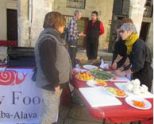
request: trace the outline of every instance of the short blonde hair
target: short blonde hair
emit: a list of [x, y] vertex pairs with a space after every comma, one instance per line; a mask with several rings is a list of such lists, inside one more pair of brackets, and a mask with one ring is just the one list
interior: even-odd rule
[[65, 18], [61, 13], [53, 11], [54, 12], [48, 12], [45, 16], [44, 21], [43, 28], [46, 28], [51, 27], [56, 29], [62, 26], [65, 26], [66, 22], [66, 19]]

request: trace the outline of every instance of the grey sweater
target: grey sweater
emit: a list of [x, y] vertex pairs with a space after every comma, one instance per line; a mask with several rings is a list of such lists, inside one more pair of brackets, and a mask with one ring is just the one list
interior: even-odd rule
[[56, 31], [57, 30], [50, 28], [46, 28], [48, 29], [44, 29], [41, 33], [35, 47], [35, 57], [37, 69], [36, 78], [36, 85], [39, 87], [49, 90], [53, 90], [55, 86], [68, 82], [70, 77], [71, 68], [71, 64], [69, 55], [66, 48], [65, 47], [65, 42], [61, 39], [60, 34], [60, 33]]

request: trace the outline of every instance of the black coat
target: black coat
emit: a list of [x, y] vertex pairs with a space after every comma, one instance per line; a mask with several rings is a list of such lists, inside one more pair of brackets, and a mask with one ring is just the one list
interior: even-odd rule
[[130, 54], [131, 67], [132, 73], [133, 71], [132, 79], [134, 79], [138, 78], [141, 82], [141, 84], [143, 84], [147, 85], [149, 89], [151, 89], [153, 77], [153, 71], [151, 66], [152, 58], [151, 53], [149, 49], [143, 40], [138, 39], [133, 46], [132, 51]]

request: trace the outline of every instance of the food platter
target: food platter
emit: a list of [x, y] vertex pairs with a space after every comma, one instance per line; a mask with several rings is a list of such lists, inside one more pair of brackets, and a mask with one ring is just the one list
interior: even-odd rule
[[90, 73], [95, 76], [95, 78], [103, 80], [109, 80], [113, 78], [114, 76], [110, 73], [104, 71], [100, 69], [93, 69], [95, 70], [91, 70]]
[[94, 79], [94, 76], [92, 75], [88, 72], [79, 72], [81, 73], [77, 73], [75, 76], [75, 78], [82, 81], [86, 81]]
[[103, 80], [99, 79], [95, 79], [96, 83], [96, 85], [101, 86], [107, 86], [107, 82]]
[[128, 98], [127, 96], [125, 100], [127, 104], [137, 109], [146, 110], [151, 108], [152, 107], [151, 103], [147, 100], [143, 98], [136, 96], [129, 96]]
[[127, 93], [126, 95], [125, 91], [122, 90], [114, 87], [106, 87], [106, 90], [110, 93], [116, 97], [123, 98], [127, 96]]

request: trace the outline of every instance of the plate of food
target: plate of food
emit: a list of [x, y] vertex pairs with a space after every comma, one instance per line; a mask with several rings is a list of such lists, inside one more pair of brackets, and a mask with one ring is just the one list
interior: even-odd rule
[[89, 70], [97, 69], [99, 67], [92, 65], [83, 65], [83, 68]]
[[96, 85], [103, 86], [107, 86], [107, 82], [103, 80], [99, 79], [95, 79], [96, 83]]
[[126, 97], [125, 102], [126, 100], [126, 103], [133, 107], [137, 109], [146, 110], [151, 108], [152, 107], [151, 103], [147, 100], [141, 97], [135, 96], [128, 96], [130, 97]]
[[83, 81], [86, 81], [94, 79], [94, 76], [88, 72], [80, 72], [75, 75], [76, 79]]
[[103, 80], [109, 80], [113, 78], [114, 77], [111, 73], [103, 71], [102, 69], [93, 69], [95, 70], [91, 70], [90, 73], [95, 76], [95, 78]]
[[117, 88], [111, 87], [107, 87], [106, 90], [113, 95], [117, 97], [122, 98], [126, 97], [127, 95], [124, 90], [123, 90]]

